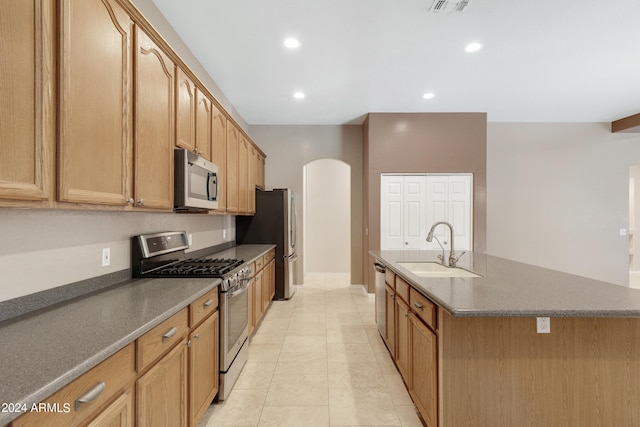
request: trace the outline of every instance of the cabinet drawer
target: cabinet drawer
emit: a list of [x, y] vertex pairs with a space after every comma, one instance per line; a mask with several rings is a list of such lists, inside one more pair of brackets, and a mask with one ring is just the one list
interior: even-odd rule
[[[132, 342], [127, 346], [52, 395], [42, 402], [50, 405], [49, 409], [58, 406], [58, 412], [30, 412], [13, 421], [12, 427], [45, 426], [51, 427], [62, 426], [66, 427], [73, 426], [86, 422], [87, 418], [106, 403], [128, 384], [132, 384], [135, 378], [134, 353], [134, 346]], [[65, 412], [67, 403], [69, 412]]]
[[385, 280], [386, 284], [390, 286], [393, 289], [395, 289], [395, 279], [396, 275], [395, 274], [392, 270], [388, 269], [387, 269], [385, 273]]
[[275, 258], [275, 251], [276, 250], [272, 249], [265, 255], [264, 256], [265, 259], [264, 262], [266, 264]]
[[218, 288], [215, 288], [204, 295], [194, 302], [189, 307], [190, 322], [189, 324], [191, 328], [197, 324], [209, 315], [216, 311], [218, 306]]
[[415, 290], [416, 289], [410, 288], [410, 302], [411, 310], [419, 316], [431, 329], [436, 330], [437, 328], [437, 308], [435, 304]]
[[257, 258], [255, 262], [255, 270], [256, 272], [262, 270], [264, 266], [264, 258], [265, 257], [261, 256]]
[[397, 276], [396, 275], [395, 286], [396, 294], [402, 298], [405, 302], [409, 302], [409, 291], [410, 287], [408, 283], [404, 281], [401, 277]]
[[137, 371], [141, 372], [160, 356], [174, 346], [174, 344], [186, 336], [188, 329], [188, 310], [186, 307], [145, 334], [136, 341], [137, 349]]

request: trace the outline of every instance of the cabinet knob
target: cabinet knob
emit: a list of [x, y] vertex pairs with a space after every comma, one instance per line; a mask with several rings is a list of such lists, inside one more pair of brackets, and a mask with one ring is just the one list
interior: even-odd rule
[[404, 317], [407, 318], [409, 317], [409, 313], [404, 313]]
[[193, 336], [194, 341], [195, 340], [199, 339], [199, 334], [197, 334]]
[[135, 201], [134, 198], [130, 197], [127, 201], [128, 204], [130, 205], [134, 205]]
[[139, 207], [140, 206], [144, 206], [144, 199], [140, 199], [138, 202]]

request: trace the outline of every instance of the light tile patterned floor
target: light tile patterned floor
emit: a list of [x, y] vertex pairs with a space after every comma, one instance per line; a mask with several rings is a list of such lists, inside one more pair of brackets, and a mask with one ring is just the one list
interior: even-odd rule
[[377, 330], [374, 318], [374, 298], [365, 294], [361, 288], [348, 286], [348, 278], [335, 275], [314, 275], [305, 277], [305, 285], [299, 287], [291, 301], [274, 301], [250, 343], [248, 361], [230, 396], [225, 402], [211, 405], [198, 427], [216, 427], [357, 426], [422, 426], [414, 406]]

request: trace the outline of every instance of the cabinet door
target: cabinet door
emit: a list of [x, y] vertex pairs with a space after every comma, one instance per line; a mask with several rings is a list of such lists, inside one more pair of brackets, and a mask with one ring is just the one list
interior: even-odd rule
[[174, 109], [174, 64], [147, 35], [144, 31], [136, 26], [136, 75], [134, 156], [135, 162], [135, 190], [136, 206], [150, 208], [173, 209], [173, 185]]
[[240, 136], [240, 140], [238, 154], [238, 211], [241, 213], [248, 213], [248, 202], [249, 170], [248, 166], [249, 152], [248, 141], [244, 136]]
[[208, 160], [211, 160], [211, 102], [203, 92], [196, 87], [196, 150], [197, 154]]
[[125, 205], [131, 194], [131, 110], [132, 74], [131, 53], [132, 21], [116, 0], [87, 0], [83, 1], [63, 0], [61, 4], [61, 22], [59, 27], [61, 38], [59, 97], [59, 135], [58, 158], [59, 188], [58, 197], [60, 201], [116, 205]]
[[257, 186], [262, 189], [265, 189], [265, 159], [263, 155], [259, 152], [257, 154]]
[[204, 414], [218, 391], [219, 363], [219, 352], [218, 339], [219, 317], [217, 311], [210, 316], [197, 328], [190, 333], [191, 346], [189, 350], [190, 382], [190, 425], [195, 426]]
[[385, 334], [384, 339], [391, 355], [395, 358], [396, 351], [395, 332], [396, 327], [395, 322], [395, 291], [388, 286], [385, 286]]
[[275, 261], [273, 260], [267, 265], [268, 271], [268, 278], [270, 291], [270, 295], [269, 299], [272, 300], [275, 296]]
[[259, 324], [258, 323], [263, 313], [263, 296], [262, 298], [263, 292], [263, 272], [261, 271], [255, 275], [254, 284], [254, 310], [255, 324]]
[[212, 111], [212, 162], [218, 166], [218, 184], [219, 188], [218, 197], [218, 207], [217, 211], [225, 212], [227, 207], [226, 194], [227, 179], [226, 174], [227, 169], [226, 164], [227, 138], [227, 120], [223, 113], [218, 108], [214, 102], [211, 107]]
[[0, 110], [0, 199], [31, 200], [49, 200], [51, 193], [50, 185], [54, 180], [54, 168], [52, 163], [55, 156], [55, 113], [53, 108], [54, 74], [54, 47], [55, 29], [53, 20], [54, 6], [51, 0], [26, 1], [0, 1], [0, 55], [3, 59], [0, 83]]
[[257, 174], [257, 151], [255, 147], [251, 144], [249, 144], [248, 163], [248, 195], [247, 193], [248, 201], [248, 205], [247, 212], [250, 214], [255, 214], [256, 204], [255, 193]]
[[396, 364], [403, 378], [410, 388], [410, 336], [409, 307], [401, 298], [395, 297], [396, 332], [396, 354], [395, 356]]
[[133, 418], [134, 410], [134, 403], [132, 389], [128, 389], [113, 402], [100, 412], [100, 414], [91, 422], [86, 427], [134, 427], [134, 422]]
[[411, 373], [410, 392], [416, 405], [426, 422], [427, 426], [437, 426], [437, 339], [435, 334], [415, 316], [410, 316], [411, 332]]
[[196, 105], [195, 96], [195, 86], [193, 82], [184, 72], [179, 66], [176, 69], [176, 145], [183, 148], [193, 151], [195, 147], [195, 111]]
[[226, 198], [227, 212], [232, 213], [238, 212], [238, 160], [239, 132], [234, 124], [227, 122], [227, 139], [226, 162]]
[[187, 417], [188, 412], [187, 401], [187, 347], [185, 342], [181, 342], [137, 381], [137, 426], [167, 427], [184, 427], [188, 426]]
[[255, 280], [251, 280], [248, 289], [248, 297], [249, 301], [248, 314], [249, 319], [248, 320], [248, 334], [251, 335], [255, 327], [256, 320], [255, 317]]
[[262, 302], [263, 306], [262, 310], [264, 314], [268, 307], [271, 300], [270, 296], [271, 294], [270, 285], [270, 281], [268, 271], [269, 271], [268, 267], [263, 269], [261, 273], [262, 277]]

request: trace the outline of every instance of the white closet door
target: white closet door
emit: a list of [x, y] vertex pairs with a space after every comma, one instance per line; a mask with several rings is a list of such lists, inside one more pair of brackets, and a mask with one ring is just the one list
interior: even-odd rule
[[449, 221], [453, 226], [455, 234], [454, 243], [454, 248], [456, 251], [461, 250], [470, 250], [472, 238], [472, 225], [471, 192], [472, 184], [470, 175], [454, 175], [449, 177]]
[[426, 189], [427, 177], [424, 175], [412, 175], [404, 177], [404, 239], [404, 243], [405, 249], [427, 249], [426, 235], [428, 231], [427, 227], [426, 208]]
[[[449, 208], [448, 204], [449, 194], [449, 178], [445, 175], [427, 175], [427, 192], [426, 197], [427, 201], [426, 234], [433, 224], [440, 221], [449, 221]], [[438, 226], [434, 234], [445, 247], [449, 249], [449, 229], [445, 226]], [[434, 239], [431, 243], [426, 242], [426, 249], [440, 250], [438, 242]]]
[[403, 177], [394, 175], [381, 175], [381, 250], [399, 250], [404, 249], [403, 226]]

